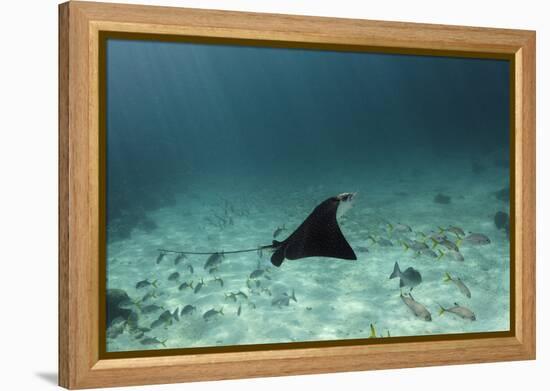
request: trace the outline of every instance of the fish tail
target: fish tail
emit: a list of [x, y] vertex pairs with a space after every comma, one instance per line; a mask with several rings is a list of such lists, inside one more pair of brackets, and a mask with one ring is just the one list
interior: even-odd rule
[[461, 247], [460, 246], [463, 240], [464, 239], [460, 238], [455, 242], [457, 243], [455, 243], [457, 247]]
[[445, 275], [443, 281], [445, 282], [452, 281], [452, 279], [451, 275], [447, 272], [445, 272]]
[[446, 254], [440, 249], [438, 249], [438, 250], [440, 254], [437, 258], [439, 260]]
[[160, 343], [161, 343], [163, 347], [167, 347], [166, 346], [167, 339], [163, 340], [165, 341], [160, 341]]
[[399, 277], [401, 273], [398, 263], [399, 262], [395, 262], [394, 268], [392, 273], [389, 277], [389, 279], [392, 279], [396, 277]]
[[368, 235], [367, 239], [371, 239], [375, 244], [377, 242], [375, 238], [371, 235]]
[[441, 316], [446, 310], [442, 305], [438, 303], [439, 308], [440, 306], [439, 312], [439, 316]]
[[387, 224], [390, 230], [390, 232], [392, 232], [394, 228], [392, 224], [388, 222]]
[[292, 290], [291, 299], [294, 300], [296, 303], [297, 301], [297, 299], [296, 298], [294, 289]]
[[369, 338], [374, 338], [378, 337], [376, 335], [376, 331], [374, 326], [371, 322], [370, 327], [370, 333]]
[[437, 241], [432, 238], [431, 239], [433, 243], [432, 249], [435, 249], [438, 243]]
[[402, 242], [402, 246], [403, 245], [405, 249], [404, 251], [405, 251], [409, 250], [410, 246], [405, 242]]
[[445, 228], [438, 226], [438, 229], [441, 231], [438, 233], [442, 234], [441, 233], [445, 232]]
[[157, 284], [158, 280], [156, 279], [154, 281], [153, 280], [151, 284], [154, 288], [158, 288]]

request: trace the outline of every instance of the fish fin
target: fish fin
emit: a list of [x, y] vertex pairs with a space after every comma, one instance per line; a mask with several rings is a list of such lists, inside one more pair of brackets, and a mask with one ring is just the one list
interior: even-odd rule
[[371, 322], [370, 327], [370, 333], [369, 338], [376, 338], [376, 331], [374, 326]]
[[443, 280], [445, 282], [451, 281], [453, 280], [451, 276], [448, 272], [445, 272], [445, 276]]
[[277, 251], [275, 251], [271, 257], [271, 262], [274, 266], [279, 267], [280, 267], [284, 260], [284, 248], [280, 247]]
[[293, 288], [290, 298], [296, 302], [297, 304], [297, 300], [296, 298], [294, 289]]
[[415, 301], [414, 297], [412, 295], [410, 291], [409, 294], [408, 294], [410, 298], [414, 301]]
[[395, 262], [393, 271], [389, 277], [389, 279], [392, 279], [399, 276], [401, 273], [401, 272], [399, 268], [398, 262]]

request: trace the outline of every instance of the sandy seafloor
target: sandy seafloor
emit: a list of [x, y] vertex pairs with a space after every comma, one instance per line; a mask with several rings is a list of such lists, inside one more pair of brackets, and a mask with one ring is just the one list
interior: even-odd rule
[[[144, 334], [166, 343], [144, 345], [127, 329], [115, 338], [107, 338], [107, 351], [120, 351], [368, 338], [371, 322], [379, 335], [404, 336], [501, 331], [509, 330], [510, 265], [509, 242], [504, 231], [497, 230], [492, 220], [497, 210], [508, 212], [508, 202], [496, 200], [494, 192], [508, 185], [508, 169], [492, 167], [477, 176], [469, 172], [469, 162], [457, 162], [451, 165], [429, 167], [425, 170], [363, 171], [342, 173], [337, 171], [315, 177], [294, 173], [292, 181], [284, 177], [269, 180], [253, 177], [244, 179], [203, 177], [189, 189], [177, 195], [175, 205], [149, 213], [159, 227], [150, 234], [135, 228], [130, 239], [109, 243], [107, 250], [107, 287], [125, 290], [132, 299], [138, 300], [152, 288], [135, 289], [136, 282], [146, 279], [158, 281], [157, 297], [147, 302], [172, 310], [192, 303], [198, 310], [165, 327], [158, 327]], [[312, 258], [284, 262], [280, 268], [272, 267], [267, 253], [260, 259], [256, 253], [227, 255], [216, 274], [209, 274], [203, 267], [208, 256], [196, 255], [175, 266], [173, 260], [176, 255], [168, 255], [157, 265], [158, 248], [194, 251], [213, 251], [249, 248], [271, 243], [274, 230], [284, 224], [288, 229], [277, 239], [282, 240], [296, 228], [318, 203], [333, 195], [353, 191], [360, 192], [352, 208], [340, 221], [342, 230], [358, 257], [358, 261]], [[429, 233], [450, 225], [459, 226], [467, 232], [479, 232], [488, 236], [492, 243], [484, 246], [460, 245], [465, 262], [454, 261], [445, 256], [439, 260], [415, 254], [398, 243], [402, 238], [421, 239], [419, 232]], [[411, 265], [421, 272], [423, 282], [412, 291], [414, 298], [431, 312], [433, 321], [427, 322], [416, 318], [400, 299], [399, 279], [388, 279], [396, 260], [403, 271]], [[456, 302], [472, 310], [478, 319], [474, 321], [465, 320], [449, 313], [438, 316], [439, 303], [448, 308]], [[233, 206], [233, 224], [222, 229], [207, 222], [207, 217], [223, 212], [226, 201]], [[454, 284], [442, 281], [445, 272], [462, 279], [473, 295], [470, 299], [464, 296]], [[259, 280], [261, 289], [252, 291], [247, 287], [248, 275], [258, 268], [268, 269]], [[387, 222], [408, 224], [414, 232], [401, 237], [388, 229]], [[196, 295], [191, 289], [179, 291], [178, 286], [185, 281], [198, 282], [202, 277], [206, 284]], [[297, 299], [282, 307], [272, 306], [272, 299], [293, 291]], [[162, 311], [145, 315], [138, 311], [140, 327], [149, 327]], [[393, 247], [383, 247], [370, 241], [369, 235], [391, 239]], [[202, 316], [207, 310], [223, 308], [223, 314], [206, 322]], [[452, 196], [451, 204], [436, 204], [433, 197], [440, 192]], [[248, 298], [226, 299], [225, 294], [240, 291], [245, 292]], [[168, 281], [168, 275], [178, 270], [181, 275], [178, 281]], [[215, 276], [223, 278], [224, 286], [213, 280]], [[195, 271], [191, 274], [186, 264], [191, 264]]]

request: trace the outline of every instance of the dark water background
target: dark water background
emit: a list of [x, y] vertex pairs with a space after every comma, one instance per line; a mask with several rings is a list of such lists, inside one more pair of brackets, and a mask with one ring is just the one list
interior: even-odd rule
[[[362, 53], [122, 40], [109, 39], [107, 49], [107, 191], [108, 224], [116, 221], [118, 228], [108, 239], [117, 240], [129, 237], [135, 225], [153, 231], [156, 223], [146, 217], [148, 211], [175, 204], [177, 193], [191, 190], [205, 177], [231, 181], [233, 189], [263, 187], [276, 183], [291, 187], [306, 183], [315, 176], [315, 183], [322, 182], [324, 174], [351, 176], [373, 171], [394, 175], [403, 170], [422, 170], [454, 164], [457, 158], [471, 161], [471, 168], [458, 174], [472, 176], [486, 165], [485, 157], [491, 156], [496, 165], [508, 165], [509, 121], [509, 61], [498, 60]], [[441, 175], [441, 182], [452, 181], [456, 173]]]

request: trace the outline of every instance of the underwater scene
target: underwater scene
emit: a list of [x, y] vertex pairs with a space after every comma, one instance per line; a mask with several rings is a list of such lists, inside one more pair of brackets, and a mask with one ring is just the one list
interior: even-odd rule
[[106, 352], [397, 337], [506, 331], [510, 330], [510, 62], [504, 60], [301, 49], [108, 38], [106, 45]]

